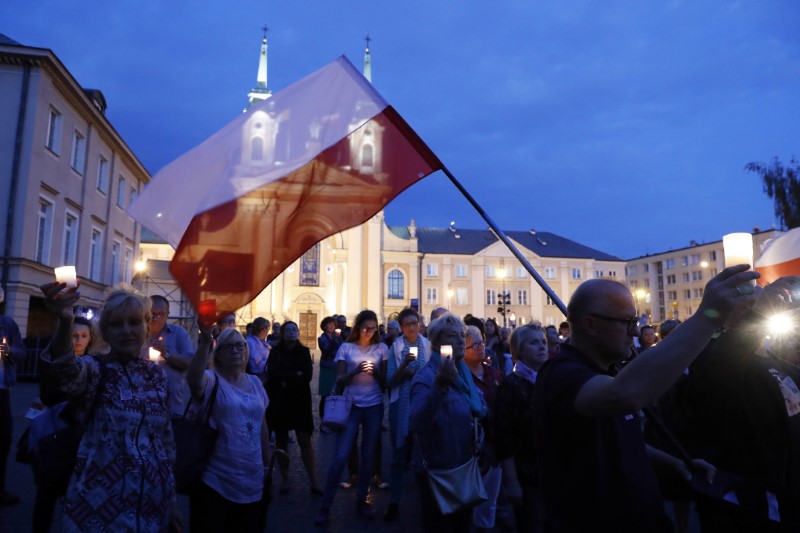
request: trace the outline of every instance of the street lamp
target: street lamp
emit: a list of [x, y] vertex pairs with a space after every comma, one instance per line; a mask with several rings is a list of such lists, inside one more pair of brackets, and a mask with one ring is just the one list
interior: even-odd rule
[[134, 275], [132, 281], [135, 280], [138, 282], [134, 285], [137, 285], [139, 290], [147, 293], [146, 283], [147, 281], [147, 259], [143, 258], [136, 261], [134, 265]]
[[452, 288], [448, 288], [446, 292], [447, 296], [447, 305], [449, 311], [451, 306], [451, 301], [454, 294], [454, 292]]
[[511, 303], [510, 294], [505, 291], [505, 279], [507, 275], [503, 258], [500, 261], [500, 267], [497, 272], [497, 277], [502, 281], [502, 291], [499, 296], [498, 301], [498, 307], [497, 311], [503, 316], [503, 326], [507, 327], [507, 319], [508, 307]]
[[515, 329], [516, 325], [517, 317], [514, 311], [512, 311], [509, 316], [510, 323], [512, 330]]

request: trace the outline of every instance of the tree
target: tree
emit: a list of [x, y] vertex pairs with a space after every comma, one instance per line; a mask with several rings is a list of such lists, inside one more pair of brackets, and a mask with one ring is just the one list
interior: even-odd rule
[[747, 171], [754, 172], [760, 175], [762, 179], [764, 192], [774, 201], [776, 216], [783, 226], [788, 229], [800, 227], [800, 164], [793, 155], [788, 164], [785, 168], [776, 156], [771, 165], [755, 162], [748, 163], [745, 168]]

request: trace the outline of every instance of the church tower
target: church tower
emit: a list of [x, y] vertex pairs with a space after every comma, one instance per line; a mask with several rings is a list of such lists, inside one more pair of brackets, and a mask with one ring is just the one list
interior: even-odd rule
[[365, 39], [366, 43], [364, 61], [363, 74], [366, 79], [372, 84], [371, 65], [371, 60], [369, 44], [371, 40], [368, 33]]
[[257, 84], [248, 94], [249, 103], [248, 108], [258, 101], [262, 101], [268, 99], [272, 94], [267, 84], [268, 78], [267, 63], [267, 34], [268, 28], [265, 24], [263, 28], [264, 34], [262, 40], [257, 77]]

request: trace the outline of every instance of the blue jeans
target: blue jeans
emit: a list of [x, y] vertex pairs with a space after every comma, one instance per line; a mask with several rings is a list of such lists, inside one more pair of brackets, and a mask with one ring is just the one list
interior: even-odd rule
[[373, 470], [372, 468], [377, 441], [380, 436], [380, 430], [384, 412], [383, 402], [373, 406], [365, 407], [352, 406], [346, 427], [337, 436], [335, 453], [330, 466], [324, 489], [322, 508], [330, 508], [337, 489], [341, 480], [342, 473], [358, 433], [359, 425], [362, 429], [361, 457], [359, 466], [356, 496], [358, 502], [366, 501]]
[[398, 420], [399, 412], [398, 401], [390, 403], [389, 410], [390, 430], [393, 456], [392, 454], [390, 485], [390, 503], [399, 503], [402, 496], [404, 484], [403, 480], [410, 444], [411, 446], [411, 434], [407, 435], [403, 442], [399, 447], [397, 444]]

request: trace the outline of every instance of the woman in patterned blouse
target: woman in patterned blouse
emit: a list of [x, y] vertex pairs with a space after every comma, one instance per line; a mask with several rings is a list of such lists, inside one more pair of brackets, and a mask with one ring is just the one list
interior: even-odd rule
[[58, 330], [43, 360], [51, 365], [49, 372], [57, 389], [80, 402], [77, 419], [87, 427], [78, 450], [76, 464], [63, 502], [63, 522], [60, 531], [123, 531], [160, 532], [172, 527], [180, 527], [172, 469], [175, 458], [175, 448], [167, 402], [167, 382], [163, 369], [155, 363], [140, 358], [150, 320], [150, 299], [126, 288], [115, 289], [108, 297], [100, 317], [99, 328], [103, 339], [110, 347], [109, 354], [78, 357], [73, 353], [71, 330], [74, 317], [72, 309], [80, 297], [75, 288], [64, 291], [64, 283], [49, 283], [41, 287], [47, 308], [58, 317]]

